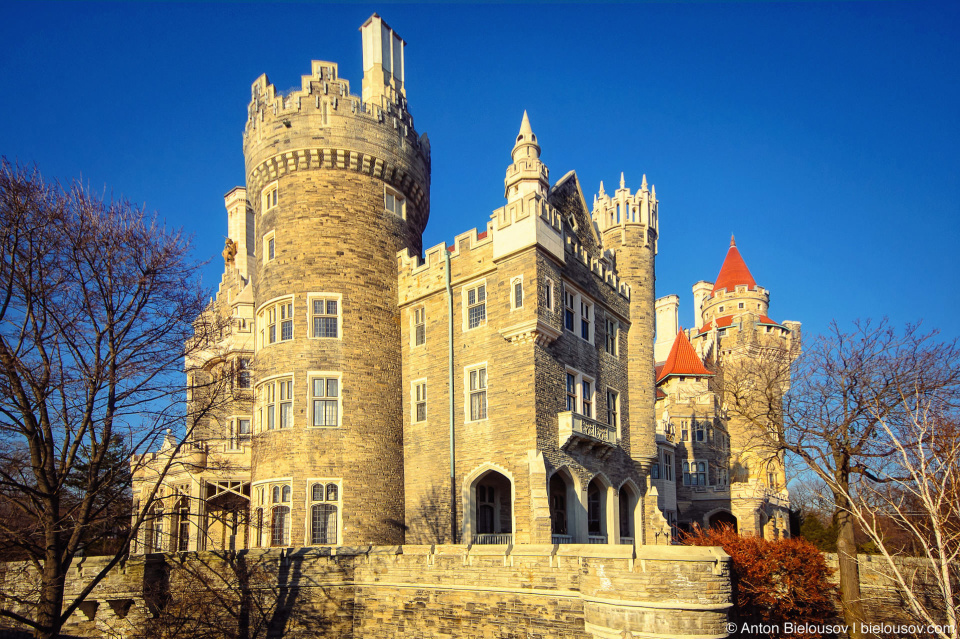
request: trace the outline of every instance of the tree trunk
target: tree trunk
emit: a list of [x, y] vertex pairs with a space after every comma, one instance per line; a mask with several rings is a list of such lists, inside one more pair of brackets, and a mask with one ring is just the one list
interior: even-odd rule
[[839, 576], [841, 607], [845, 623], [849, 627], [848, 636], [852, 639], [860, 639], [866, 636], [861, 629], [861, 625], [865, 620], [861, 596], [859, 573], [853, 518], [845, 508], [847, 501], [845, 496], [838, 494], [835, 498], [838, 507], [836, 514], [838, 529], [837, 547], [839, 566]]
[[41, 577], [40, 597], [37, 610], [37, 619], [38, 625], [33, 634], [38, 639], [54, 639], [59, 636], [61, 626], [60, 617], [62, 609], [65, 580], [63, 575], [59, 569], [59, 563], [54, 553], [48, 552]]

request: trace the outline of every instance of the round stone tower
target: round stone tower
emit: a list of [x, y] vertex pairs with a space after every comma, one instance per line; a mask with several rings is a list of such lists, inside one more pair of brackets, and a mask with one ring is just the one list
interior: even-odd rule
[[397, 544], [403, 542], [403, 473], [400, 323], [397, 299], [397, 252], [406, 249], [419, 254], [429, 213], [430, 154], [427, 136], [417, 137], [407, 106], [404, 82], [404, 42], [376, 13], [361, 27], [364, 71], [361, 97], [353, 94], [334, 63], [315, 61], [300, 90], [279, 94], [264, 74], [254, 82], [244, 137], [247, 192], [255, 213], [256, 234], [254, 279], [256, 356], [253, 364], [254, 432], [252, 463], [253, 546]]
[[618, 275], [631, 286], [628, 372], [630, 383], [630, 428], [631, 432], [630, 455], [645, 471], [657, 455], [655, 432], [655, 364], [654, 360], [655, 318], [655, 261], [658, 237], [658, 205], [655, 188], [648, 190], [647, 181], [644, 174], [640, 191], [633, 195], [627, 187], [621, 174], [620, 185], [612, 197], [605, 192], [601, 182], [600, 191], [594, 201], [592, 216], [600, 231], [604, 249], [611, 252]]

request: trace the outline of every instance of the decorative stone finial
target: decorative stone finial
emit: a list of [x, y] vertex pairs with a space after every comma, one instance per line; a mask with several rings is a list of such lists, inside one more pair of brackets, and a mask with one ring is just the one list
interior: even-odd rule
[[736, 247], [734, 234], [732, 234], [731, 237], [730, 243], [730, 247]]
[[641, 190], [647, 190], [647, 179], [645, 174], [643, 174], [641, 188]]
[[601, 179], [599, 190], [599, 194], [601, 197], [605, 195], [604, 184], [603, 186], [603, 182]]
[[619, 185], [620, 189], [626, 188], [625, 187], [625, 181], [624, 174], [625, 173], [621, 172], [620, 182]]

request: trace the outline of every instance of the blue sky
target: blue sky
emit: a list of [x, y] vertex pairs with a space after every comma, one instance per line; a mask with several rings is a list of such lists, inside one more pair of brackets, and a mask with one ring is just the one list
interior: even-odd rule
[[21, 162], [36, 163], [47, 177], [65, 180], [80, 176], [95, 189], [143, 203], [169, 223], [193, 232], [198, 257], [211, 260], [207, 283], [216, 286], [226, 225], [222, 195], [244, 181], [241, 139], [252, 82], [264, 71], [280, 90], [298, 86], [312, 59], [333, 60], [358, 94], [361, 76], [360, 24], [375, 10], [406, 40], [407, 92], [418, 131], [428, 133], [432, 146], [432, 212], [423, 245], [429, 247], [472, 227], [484, 227], [491, 211], [502, 204], [504, 172], [524, 108], [528, 110], [553, 181], [575, 168], [589, 201], [601, 182], [615, 187], [622, 170], [634, 190], [645, 172], [660, 198], [660, 252], [657, 265], [657, 295], [681, 295], [681, 322], [692, 325], [691, 284], [716, 277], [732, 233], [757, 282], [772, 291], [771, 316], [802, 321], [806, 333], [822, 331], [831, 319], [888, 316], [896, 323], [921, 320], [950, 338], [960, 335], [956, 269], [960, 231], [960, 2], [652, 3], [586, 5], [192, 4], [3, 2], [0, 26], [0, 153]]

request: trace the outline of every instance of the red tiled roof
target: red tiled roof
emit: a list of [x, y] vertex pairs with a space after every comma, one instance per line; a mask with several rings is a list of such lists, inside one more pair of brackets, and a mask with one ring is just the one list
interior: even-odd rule
[[657, 383], [673, 375], [698, 376], [712, 376], [711, 372], [706, 368], [688, 340], [685, 333], [681, 327], [673, 344], [667, 359], [661, 368], [657, 376]]
[[780, 326], [780, 323], [779, 323], [767, 316], [761, 315], [759, 318], [759, 323]]
[[668, 397], [667, 396], [667, 394], [659, 388], [656, 388], [656, 399], [660, 399]]
[[[726, 328], [732, 325], [734, 320], [734, 316], [724, 316], [716, 319], [716, 324], [718, 328]], [[713, 320], [704, 324], [699, 330], [699, 334], [705, 333], [711, 330], [713, 326]]]
[[711, 297], [719, 290], [724, 289], [728, 292], [734, 292], [737, 286], [746, 286], [748, 290], [756, 288], [756, 283], [738, 250], [735, 244], [735, 240], [732, 235], [730, 247], [726, 256], [711, 293]]
[[486, 238], [487, 234], [487, 232], [485, 231], [481, 233], [480, 232], [477, 236], [477, 239], [478, 241], [483, 239]]

